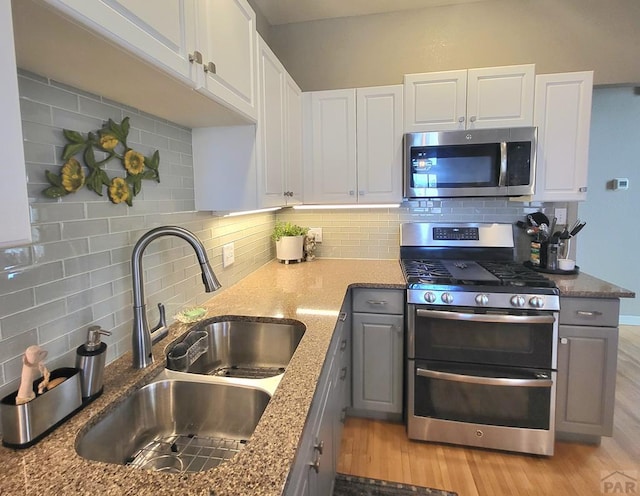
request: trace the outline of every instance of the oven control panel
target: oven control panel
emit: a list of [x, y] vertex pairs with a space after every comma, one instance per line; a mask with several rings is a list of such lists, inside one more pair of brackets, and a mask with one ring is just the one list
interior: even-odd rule
[[479, 240], [479, 229], [476, 227], [433, 227], [433, 239], [440, 241], [462, 240], [469, 241], [475, 241]]
[[448, 306], [507, 309], [524, 309], [554, 311], [559, 311], [559, 296], [555, 295], [522, 294], [502, 293], [478, 293], [471, 291], [466, 292], [447, 290], [429, 290], [409, 289], [407, 293], [407, 302], [413, 304], [427, 304], [441, 306]]

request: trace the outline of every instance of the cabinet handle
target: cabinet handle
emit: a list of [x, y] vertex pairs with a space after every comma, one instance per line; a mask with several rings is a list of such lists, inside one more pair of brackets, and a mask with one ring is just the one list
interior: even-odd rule
[[342, 408], [340, 418], [340, 422], [343, 423], [345, 422], [346, 418], [346, 408]]
[[472, 122], [472, 123], [476, 121], [476, 116], [471, 116], [470, 118], [470, 122]]
[[569, 342], [567, 338], [561, 338], [560, 341], [560, 343], [564, 345], [569, 343], [567, 342]]
[[347, 345], [347, 340], [345, 339], [344, 338], [341, 342], [340, 346], [340, 350], [342, 351], [346, 349]]
[[355, 191], [354, 190], [350, 190], [349, 193], [350, 196], [354, 196], [355, 195]]
[[345, 312], [341, 312], [339, 315], [339, 320], [343, 322], [345, 321], [347, 317], [347, 313]]
[[593, 317], [602, 316], [602, 312], [596, 311], [587, 311], [579, 310], [575, 312], [577, 313], [576, 314], [582, 317]]
[[316, 441], [314, 445], [314, 450], [315, 450], [321, 455], [323, 454], [324, 444], [324, 442], [323, 441], [319, 441], [316, 437]]
[[383, 300], [367, 300], [367, 303], [370, 305], [386, 305], [387, 303], [387, 301]]
[[464, 116], [460, 116], [462, 117], [459, 117], [458, 121], [459, 123], [463, 123], [465, 121], [465, 117]]
[[198, 51], [194, 51], [192, 54], [190, 53], [188, 58], [189, 62], [193, 63], [194, 62], [198, 64], [202, 64], [202, 59], [203, 61], [202, 54]]
[[343, 367], [341, 370], [340, 375], [340, 380], [345, 380], [345, 379], [347, 375], [347, 367]]
[[580, 192], [583, 193], [587, 192], [588, 188], [585, 186], [578, 188], [579, 193]]
[[363, 190], [359, 190], [358, 194], [360, 195], [358, 196], [363, 196], [365, 195], [365, 191]]
[[204, 67], [204, 71], [207, 72], [209, 72], [213, 74], [216, 74], [216, 65], [212, 62], [208, 62]]
[[309, 463], [309, 466], [317, 473], [319, 473], [320, 465], [320, 458], [318, 455], [315, 460]]

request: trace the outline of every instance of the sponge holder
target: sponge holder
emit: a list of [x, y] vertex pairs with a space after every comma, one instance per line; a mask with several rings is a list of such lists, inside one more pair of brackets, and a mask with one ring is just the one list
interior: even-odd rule
[[167, 353], [167, 368], [171, 370], [186, 372], [188, 369], [197, 359], [208, 351], [208, 333], [205, 331], [190, 331], [185, 335], [184, 339], [174, 345], [171, 350]]
[[[32, 446], [69, 418], [84, 406], [81, 394], [80, 369], [64, 367], [51, 371], [50, 380], [62, 377], [66, 379], [57, 386], [37, 396], [32, 400], [24, 404], [16, 405], [17, 390], [0, 400], [0, 414], [2, 422], [2, 444], [7, 447], [14, 448], [26, 448]], [[37, 391], [37, 387], [43, 378], [38, 378], [33, 383], [33, 392]]]

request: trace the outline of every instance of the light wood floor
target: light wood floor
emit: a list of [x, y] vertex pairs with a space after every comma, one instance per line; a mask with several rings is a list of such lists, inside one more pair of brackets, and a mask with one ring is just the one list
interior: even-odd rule
[[547, 495], [601, 495], [600, 479], [615, 471], [637, 471], [636, 494], [640, 494], [640, 326], [621, 326], [620, 331], [614, 429], [613, 438], [604, 437], [600, 446], [561, 442], [557, 442], [554, 457], [542, 457], [413, 441], [408, 440], [403, 424], [354, 418], [347, 418], [337, 470], [347, 474], [382, 479], [456, 491], [460, 496]]

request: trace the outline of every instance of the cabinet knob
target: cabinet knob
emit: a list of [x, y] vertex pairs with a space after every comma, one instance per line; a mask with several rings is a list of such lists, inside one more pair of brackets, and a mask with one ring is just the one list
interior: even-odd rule
[[208, 62], [204, 67], [204, 71], [207, 72], [209, 72], [213, 74], [216, 74], [216, 65], [212, 62]]
[[350, 190], [349, 193], [350, 196], [354, 196], [355, 195], [355, 191], [354, 190]]
[[560, 341], [561, 344], [568, 344], [568, 339], [566, 338], [561, 338]]
[[343, 423], [345, 422], [347, 414], [346, 411], [346, 407], [341, 409], [340, 422]]
[[318, 455], [315, 460], [309, 463], [309, 466], [317, 473], [319, 473], [320, 465], [320, 458]]
[[360, 195], [358, 196], [363, 196], [365, 195], [365, 191], [363, 190], [359, 190], [358, 194]]
[[316, 450], [321, 456], [323, 453], [324, 445], [324, 441], [319, 441], [317, 438], [316, 441], [314, 445], [314, 450]]
[[195, 52], [189, 54], [189, 62], [193, 63], [194, 62], [198, 64], [202, 64], [202, 59], [203, 61], [202, 54], [198, 51], [193, 51]]
[[347, 348], [347, 341], [348, 340], [344, 339], [341, 341], [340, 348], [341, 352]]
[[460, 116], [462, 117], [459, 117], [458, 121], [459, 123], [463, 123], [465, 121], [465, 117], [464, 116]]
[[472, 123], [476, 121], [476, 116], [471, 116], [470, 118], [470, 122], [472, 122]]
[[347, 376], [347, 367], [343, 367], [340, 372], [340, 380], [345, 380], [345, 379]]

